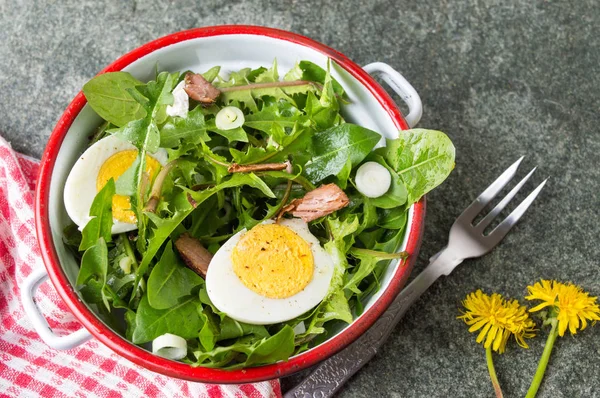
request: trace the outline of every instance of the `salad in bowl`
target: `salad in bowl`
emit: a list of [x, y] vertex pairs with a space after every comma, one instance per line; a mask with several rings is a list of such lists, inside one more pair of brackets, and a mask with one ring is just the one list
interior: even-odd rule
[[330, 63], [322, 66], [303, 60], [281, 76], [275, 60], [272, 65], [222, 74], [218, 65], [206, 71], [156, 72], [154, 80], [143, 82], [123, 71], [100, 74], [82, 88], [89, 105], [105, 121], [92, 136], [88, 147], [70, 170], [64, 189], [64, 206], [73, 224], [65, 229], [64, 238], [80, 264], [76, 288], [85, 302], [112, 328], [134, 344], [145, 347], [157, 355], [202, 367], [234, 369], [274, 363], [304, 352], [327, 339], [332, 330], [352, 321], [362, 313], [365, 301], [379, 290], [381, 276], [392, 261], [407, 257], [401, 248], [411, 205], [446, 179], [454, 166], [454, 148], [448, 137], [440, 131], [419, 129], [402, 131], [397, 139], [385, 139], [378, 132], [345, 121], [341, 111], [349, 101], [343, 86], [330, 76]]

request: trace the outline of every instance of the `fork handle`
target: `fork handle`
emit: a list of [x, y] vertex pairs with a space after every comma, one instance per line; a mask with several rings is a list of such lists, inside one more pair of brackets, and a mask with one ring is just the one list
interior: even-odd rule
[[331, 397], [346, 381], [366, 364], [376, 354], [410, 306], [443, 274], [447, 266], [451, 264], [456, 265], [457, 259], [447, 250], [445, 249], [432, 257], [429, 265], [408, 285], [404, 288], [387, 309], [364, 334], [342, 351], [318, 365], [308, 377], [284, 395], [284, 398], [320, 398]]

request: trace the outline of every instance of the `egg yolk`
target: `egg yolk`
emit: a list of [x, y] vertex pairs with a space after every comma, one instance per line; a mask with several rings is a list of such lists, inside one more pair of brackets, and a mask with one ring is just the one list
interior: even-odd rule
[[[131, 167], [137, 157], [138, 152], [135, 150], [125, 150], [114, 154], [104, 162], [99, 171], [96, 182], [96, 186], [97, 192], [101, 190], [108, 181], [112, 178], [116, 181], [125, 171]], [[121, 222], [134, 224], [138, 221], [135, 214], [131, 209], [130, 197], [121, 195], [114, 195], [112, 202], [112, 214], [114, 219]], [[146, 156], [145, 170], [152, 181], [161, 167], [159, 162], [150, 156]]]
[[314, 266], [314, 260], [310, 245], [290, 228], [277, 224], [265, 224], [256, 226], [244, 234], [234, 248], [231, 256], [234, 272], [245, 286], [251, 290], [265, 297], [282, 299], [295, 295], [304, 289], [312, 279]]

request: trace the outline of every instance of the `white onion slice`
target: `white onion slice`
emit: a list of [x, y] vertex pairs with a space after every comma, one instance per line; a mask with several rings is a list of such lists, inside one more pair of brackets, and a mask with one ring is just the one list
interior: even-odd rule
[[179, 336], [168, 333], [166, 333], [154, 339], [152, 343], [152, 350], [153, 354], [166, 358], [174, 360], [178, 360], [184, 358], [187, 354], [187, 344], [186, 340]]
[[178, 116], [183, 118], [187, 117], [189, 106], [189, 99], [188, 94], [184, 91], [185, 84], [185, 80], [183, 80], [173, 89], [172, 93], [174, 100], [173, 104], [167, 106], [166, 111], [167, 115], [172, 116]]
[[370, 161], [361, 165], [357, 171], [355, 181], [357, 190], [365, 196], [371, 198], [376, 198], [385, 194], [389, 189], [391, 185], [391, 173], [383, 166], [376, 162]]
[[245, 118], [242, 110], [236, 107], [232, 106], [228, 106], [223, 108], [217, 113], [215, 121], [217, 128], [221, 130], [231, 130], [240, 127], [244, 124]]
[[304, 322], [305, 321], [302, 321], [296, 325], [293, 329], [295, 335], [299, 335], [304, 333], [306, 332], [306, 328]]

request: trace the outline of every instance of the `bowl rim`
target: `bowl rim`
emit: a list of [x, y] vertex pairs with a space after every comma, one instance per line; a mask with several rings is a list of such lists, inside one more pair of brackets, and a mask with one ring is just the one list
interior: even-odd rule
[[[51, 180], [57, 156], [67, 133], [73, 122], [87, 102], [81, 90], [67, 107], [51, 134], [41, 161], [35, 199], [35, 215], [37, 235], [43, 260], [49, 276], [58, 294], [78, 320], [94, 337], [118, 354], [137, 364], [155, 372], [172, 377], [198, 382], [217, 383], [245, 383], [263, 381], [286, 376], [309, 367], [333, 355], [347, 346], [365, 332], [388, 307], [406, 283], [414, 264], [420, 247], [425, 217], [425, 198], [414, 204], [412, 221], [406, 247], [409, 257], [398, 266], [387, 287], [369, 309], [341, 332], [312, 349], [284, 361], [273, 364], [236, 370], [227, 370], [197, 367], [159, 357], [133, 344], [103, 324], [78, 296], [63, 270], [54, 245], [48, 214], [48, 206]], [[287, 41], [313, 49], [331, 58], [367, 88], [393, 120], [397, 128], [405, 130], [408, 126], [393, 99], [373, 78], [358, 65], [339, 52], [310, 38], [284, 30], [252, 25], [221, 25], [196, 28], [171, 34], [149, 42], [122, 56], [98, 73], [100, 74], [119, 70], [154, 51], [179, 42], [205, 37], [235, 35], [257, 35]]]

